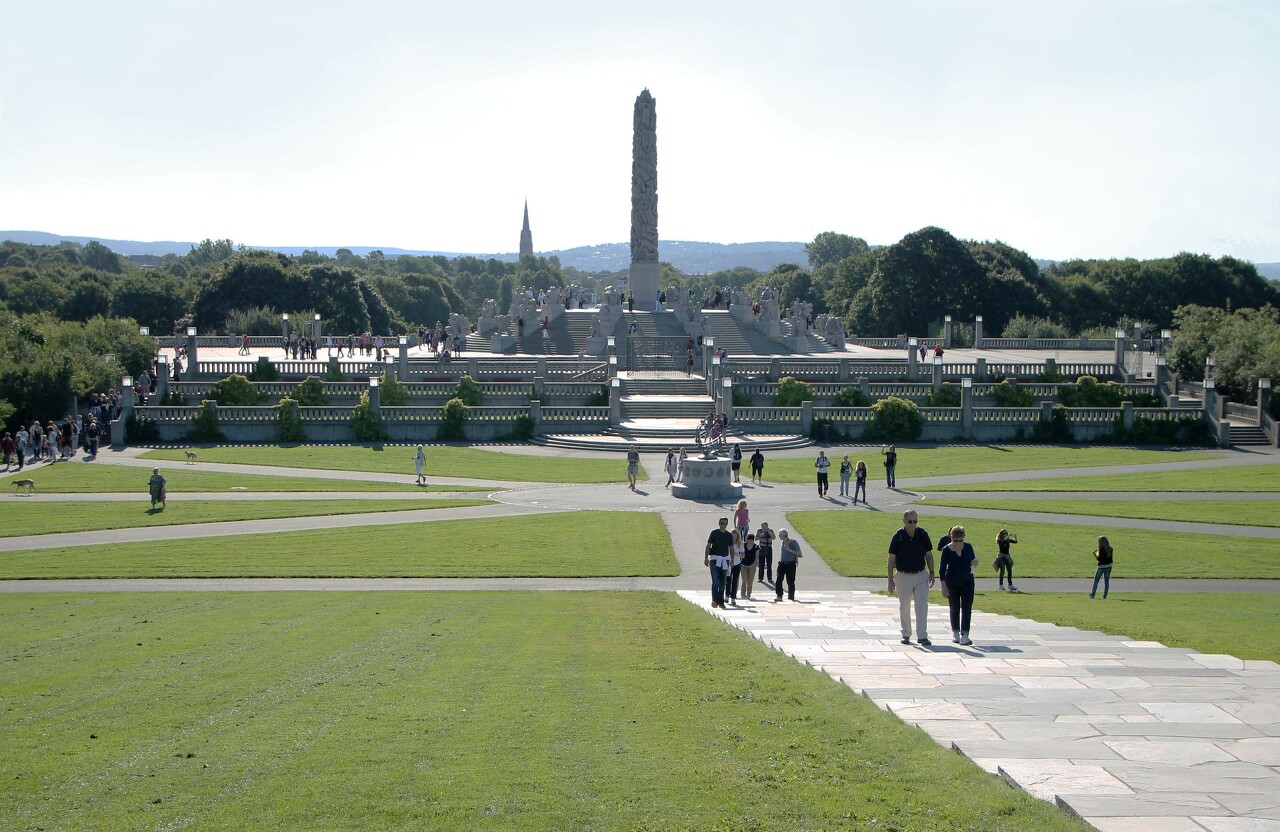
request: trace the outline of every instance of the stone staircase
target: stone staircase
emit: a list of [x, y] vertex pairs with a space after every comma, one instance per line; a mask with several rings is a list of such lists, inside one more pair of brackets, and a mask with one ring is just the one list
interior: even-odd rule
[[[696, 446], [697, 420], [668, 420], [664, 426], [658, 427], [650, 419], [648, 425], [644, 422], [626, 422], [597, 434], [566, 434], [537, 437], [531, 440], [534, 444], [582, 450], [624, 452], [633, 444], [642, 452], [660, 452], [672, 448], [684, 448], [692, 454]], [[748, 455], [752, 449], [759, 448], [765, 451], [804, 447], [811, 443], [807, 437], [796, 435], [753, 435], [740, 432], [731, 428], [726, 438], [730, 444], [739, 443]]]
[[742, 324], [728, 312], [723, 310], [708, 310], [703, 312], [706, 318], [706, 327], [704, 331], [704, 338], [712, 338], [716, 348], [723, 348], [728, 351], [730, 358], [742, 355], [765, 355], [790, 353], [789, 349], [756, 329], [753, 324]]
[[1271, 440], [1260, 426], [1229, 423], [1229, 441], [1232, 446], [1271, 446]]

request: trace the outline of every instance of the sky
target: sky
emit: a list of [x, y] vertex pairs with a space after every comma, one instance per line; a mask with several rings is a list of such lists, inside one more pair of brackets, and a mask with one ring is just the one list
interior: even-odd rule
[[7, 39], [0, 56], [0, 228], [132, 240], [223, 239], [254, 246], [375, 246], [476, 253], [514, 252], [527, 197], [536, 251], [627, 241], [630, 236], [631, 124], [635, 97], [647, 87], [657, 101], [659, 232], [661, 239], [716, 242], [805, 241], [831, 230], [887, 245], [924, 226], [939, 225], [960, 238], [1003, 241], [1040, 258], [1161, 257], [1184, 251], [1280, 262], [1280, 3], [1275, 0], [926, 0], [560, 2], [377, 0], [125, 0], [121, 2], [14, 3], [5, 13]]

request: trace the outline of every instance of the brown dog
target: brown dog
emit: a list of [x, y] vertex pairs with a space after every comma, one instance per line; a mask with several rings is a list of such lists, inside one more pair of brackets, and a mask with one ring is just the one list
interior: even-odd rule
[[13, 484], [17, 490], [25, 489], [27, 494], [38, 493], [34, 480], [30, 479], [15, 479]]

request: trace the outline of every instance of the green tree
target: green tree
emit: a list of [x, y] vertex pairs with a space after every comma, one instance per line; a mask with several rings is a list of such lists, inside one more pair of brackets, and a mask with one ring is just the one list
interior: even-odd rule
[[808, 258], [810, 268], [815, 269], [828, 264], [834, 265], [854, 255], [869, 252], [869, 247], [865, 239], [829, 231], [817, 234], [813, 241], [805, 245], [805, 251]]
[[814, 401], [816, 395], [813, 387], [807, 383], [788, 376], [780, 378], [773, 404], [779, 407], [799, 407], [806, 401]]
[[123, 271], [119, 257], [114, 251], [95, 241], [89, 241], [84, 247], [81, 253], [81, 258], [85, 265], [96, 270], [120, 275]]
[[923, 416], [914, 402], [896, 397], [886, 397], [872, 404], [872, 418], [862, 438], [869, 441], [890, 442], [912, 441], [918, 438], [923, 430]]

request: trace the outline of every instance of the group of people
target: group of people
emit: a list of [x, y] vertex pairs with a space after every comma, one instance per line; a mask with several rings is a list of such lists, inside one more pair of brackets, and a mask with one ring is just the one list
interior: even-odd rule
[[[852, 505], [857, 505], [859, 493], [864, 505], [868, 505], [867, 496], [867, 467], [864, 461], [851, 462], [848, 455], [844, 455], [839, 468], [840, 485], [839, 496], [852, 497]], [[814, 462], [818, 496], [825, 498], [829, 490], [829, 470], [832, 462], [824, 450], [820, 450]], [[896, 487], [896, 465], [897, 457], [896, 446], [888, 445], [881, 448], [886, 475], [887, 486], [892, 489]], [[850, 490], [850, 483], [854, 484], [852, 494]]]
[[42, 427], [37, 419], [28, 428], [20, 425], [16, 433], [5, 431], [0, 441], [0, 446], [6, 470], [12, 469], [16, 462], [15, 470], [20, 471], [30, 464], [40, 461], [57, 462], [73, 458], [77, 448], [83, 448], [90, 459], [96, 459], [100, 445], [105, 433], [104, 423], [90, 411], [75, 417], [65, 416], [59, 424], [50, 420]]
[[[775, 534], [766, 521], [753, 533], [746, 499], [738, 501], [733, 516], [733, 526], [730, 530], [730, 517], [719, 518], [717, 528], [710, 533], [704, 551], [704, 566], [710, 570], [713, 608], [738, 607], [738, 599], [751, 600], [758, 578], [761, 585], [772, 586], [776, 602], [781, 602], [785, 591], [789, 600], [795, 601], [796, 571], [802, 552], [798, 541], [792, 539], [787, 529], [779, 529]], [[774, 573], [774, 542], [779, 546], [776, 579]]]
[[[670, 488], [672, 484], [683, 482], [685, 462], [689, 456], [683, 447], [678, 449], [669, 448], [664, 463], [664, 469], [668, 478], [664, 487]], [[755, 448], [748, 460], [752, 483], [762, 483], [765, 458], [760, 448]], [[740, 444], [734, 443], [729, 452], [732, 482], [740, 483], [740, 472], [743, 462], [743, 451]], [[639, 454], [633, 445], [628, 454], [628, 475], [634, 490], [634, 476], [638, 469]], [[632, 470], [631, 453], [635, 454], [635, 471]], [[718, 426], [713, 422], [711, 430], [716, 431]]]

